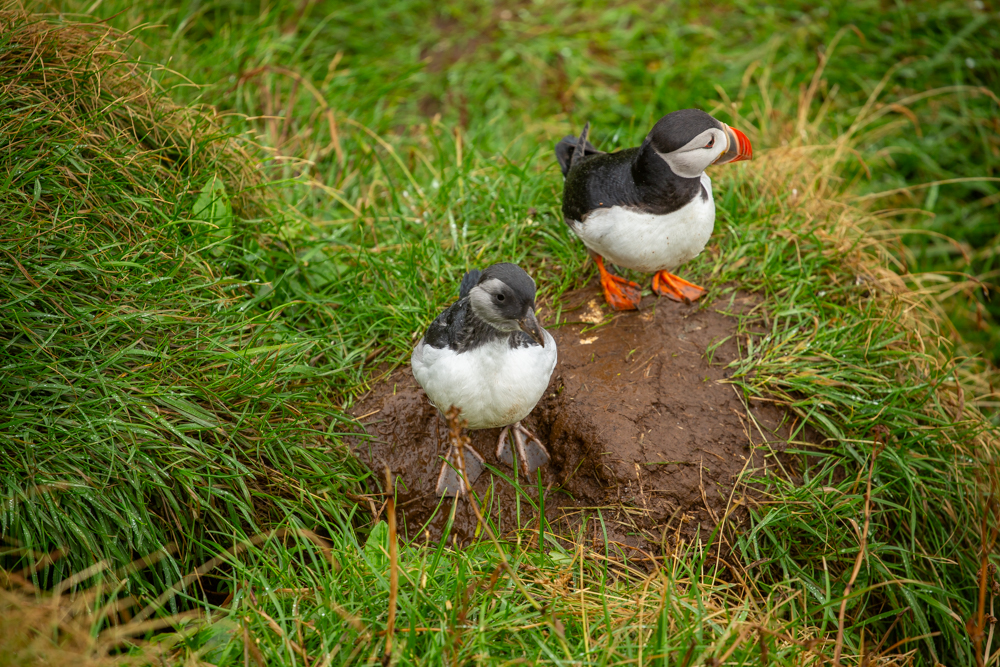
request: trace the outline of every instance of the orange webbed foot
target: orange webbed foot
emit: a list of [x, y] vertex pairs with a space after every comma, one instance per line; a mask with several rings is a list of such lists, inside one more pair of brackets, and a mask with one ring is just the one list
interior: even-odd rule
[[679, 302], [690, 303], [699, 299], [705, 293], [705, 289], [687, 281], [664, 270], [662, 270], [653, 275], [652, 289], [657, 294]]
[[636, 283], [610, 273], [605, 267], [602, 256], [594, 255], [599, 270], [601, 285], [607, 302], [615, 311], [638, 309], [641, 298], [640, 286]]

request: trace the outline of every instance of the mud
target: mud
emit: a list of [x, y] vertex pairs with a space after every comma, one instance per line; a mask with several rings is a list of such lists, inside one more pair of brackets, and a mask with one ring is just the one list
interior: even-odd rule
[[[751, 405], [749, 416], [733, 386], [726, 382], [726, 365], [737, 358], [736, 317], [719, 311], [744, 312], [753, 304], [753, 297], [739, 294], [704, 308], [646, 296], [640, 311], [610, 315], [595, 283], [564, 298], [558, 327], [553, 313], [543, 311], [542, 321], [557, 341], [560, 358], [546, 395], [523, 423], [545, 442], [553, 459], [541, 474], [545, 516], [554, 531], [578, 530], [585, 515], [596, 518], [599, 510], [610, 539], [631, 556], [673, 548], [680, 540], [707, 539], [720, 520], [738, 530], [756, 493], [745, 481], [775, 470], [789, 431], [784, 412], [766, 403]], [[439, 540], [454, 505], [453, 539], [464, 542], [476, 537], [477, 518], [466, 500], [438, 499], [433, 490], [446, 448], [446, 424], [405, 367], [394, 372], [353, 408], [368, 437], [353, 438], [354, 452], [382, 478], [385, 464], [395, 473], [402, 532], [413, 540]], [[520, 479], [521, 495], [500, 476], [487, 471], [473, 485], [484, 508], [502, 534], [521, 528], [537, 529], [538, 479]], [[498, 428], [469, 432], [473, 445], [489, 465], [510, 478], [516, 473], [495, 457]], [[588, 521], [586, 539], [603, 540], [600, 521]]]

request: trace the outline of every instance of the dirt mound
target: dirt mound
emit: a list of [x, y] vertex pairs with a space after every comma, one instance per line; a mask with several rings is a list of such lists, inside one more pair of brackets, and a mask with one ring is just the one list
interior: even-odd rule
[[[749, 417], [733, 387], [725, 381], [725, 366], [737, 357], [736, 318], [719, 310], [746, 311], [753, 299], [744, 295], [704, 309], [647, 296], [638, 312], [616, 314], [609, 323], [597, 326], [608, 314], [596, 284], [565, 297], [560, 326], [552, 326], [551, 312], [541, 318], [558, 343], [559, 361], [546, 395], [523, 423], [545, 441], [553, 460], [542, 471], [545, 515], [550, 523], [577, 526], [582, 515], [600, 510], [611, 539], [626, 548], [650, 550], [701, 534], [703, 541], [723, 516], [730, 522], [742, 521], [748, 473], [775, 466], [764, 454], [783, 450], [787, 428], [780, 428], [784, 413], [770, 405], [753, 406]], [[355, 454], [380, 474], [387, 463], [396, 476], [404, 530], [408, 537], [438, 539], [450, 516], [451, 498], [441, 503], [433, 490], [447, 445], [445, 419], [431, 406], [407, 367], [393, 373], [353, 409], [370, 437], [353, 440]], [[502, 477], [487, 471], [473, 486], [500, 532], [537, 525], [538, 481], [520, 479], [521, 495]], [[489, 465], [510, 478], [516, 474], [494, 456], [499, 428], [470, 432], [472, 443]], [[458, 501], [452, 532], [461, 542], [474, 537], [478, 522], [466, 501]], [[588, 532], [596, 539], [602, 528], [592, 521]], [[757, 447], [767, 440], [771, 449]]]

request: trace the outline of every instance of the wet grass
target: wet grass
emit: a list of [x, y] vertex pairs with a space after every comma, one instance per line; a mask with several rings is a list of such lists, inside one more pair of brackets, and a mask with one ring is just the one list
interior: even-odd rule
[[[163, 562], [160, 585], [171, 582], [218, 542], [229, 544], [233, 524], [252, 529], [297, 512], [305, 481], [313, 488], [341, 489], [359, 471], [325, 436], [344, 420], [331, 404], [316, 399], [327, 392], [308, 360], [318, 347], [298, 337], [269, 312], [265, 274], [295, 263], [295, 258], [266, 240], [276, 229], [272, 203], [258, 195], [249, 155], [225, 139], [213, 113], [184, 109], [162, 101], [120, 54], [115, 36], [98, 27], [54, 26], [14, 12], [1, 15], [0, 72], [5, 88], [0, 120], [9, 148], [0, 203], [0, 246], [3, 355], [2, 385], [4, 454], [0, 469], [4, 489], [3, 532], [18, 554], [60, 546], [66, 553], [43, 575], [57, 581], [99, 561], [110, 567], [176, 542], [181, 558]], [[323, 503], [324, 512], [343, 512], [343, 497]]]
[[[340, 189], [356, 155], [350, 146], [333, 147], [323, 119], [324, 104], [382, 135], [420, 124], [438, 112], [449, 129], [458, 126], [484, 154], [509, 152], [520, 137], [548, 141], [590, 120], [605, 148], [626, 146], [667, 109], [689, 106], [715, 107], [723, 99], [734, 121], [752, 117], [751, 138], [772, 136], [777, 146], [800, 140], [805, 129], [814, 140], [839, 136], [851, 126], [870, 93], [884, 84], [873, 124], [844, 175], [860, 194], [904, 189], [878, 202], [900, 229], [911, 230], [895, 248], [907, 273], [930, 273], [929, 285], [963, 273], [975, 279], [938, 289], [948, 296], [945, 308], [967, 340], [974, 340], [989, 359], [1000, 359], [996, 303], [985, 289], [996, 282], [1000, 106], [994, 93], [1000, 86], [1000, 66], [995, 45], [1000, 42], [994, 10], [988, 3], [854, 3], [835, 6], [789, 2], [760, 6], [742, 1], [706, 8], [696, 3], [631, 3], [612, 7], [557, 2], [508, 7], [467, 1], [435, 10], [436, 4], [413, 0], [395, 3], [315, 4], [257, 11], [239, 3], [178, 3], [163, 10], [139, 4], [122, 26], [144, 21], [177, 26], [171, 41], [153, 43], [153, 52], [164, 62], [167, 56], [199, 85], [200, 98], [252, 116], [271, 115], [281, 118], [255, 124], [278, 153], [312, 161], [308, 172]], [[784, 120], [769, 114], [785, 97], [805, 95], [821, 59], [825, 68], [811, 96], [823, 111], [808, 126], [775, 127]], [[182, 53], [173, 47], [182, 38], [191, 48]]]
[[[168, 5], [99, 3], [94, 14], [126, 29], [147, 22], [128, 54], [171, 67], [115, 76], [119, 55], [93, 52], [93, 33], [5, 29], [0, 71], [7, 94], [0, 123], [23, 159], [6, 162], [3, 208], [4, 396], [3, 530], [19, 579], [44, 588], [90, 567], [77, 583], [96, 619], [92, 633], [107, 638], [155, 615], [202, 609], [206, 619], [174, 619], [175, 631], [156, 639], [169, 658], [228, 664], [364, 664], [382, 660], [391, 606], [397, 609], [391, 661], [406, 664], [537, 662], [588, 664], [819, 664], [895, 655], [898, 664], [975, 664], [985, 653], [977, 570], [994, 545], [989, 500], [997, 438], [978, 412], [981, 364], [957, 355], [922, 283], [898, 273], [894, 260], [931, 257], [936, 238], [922, 235], [903, 253], [892, 228], [851, 197], [934, 178], [989, 175], [993, 137], [982, 132], [997, 111], [992, 97], [969, 86], [894, 110], [889, 103], [940, 85], [982, 86], [996, 81], [985, 9], [946, 5], [831, 10], [741, 5], [706, 12], [697, 6], [437, 5], [414, 3], [305, 4], [276, 10], [238, 3], [179, 3]], [[343, 405], [370, 384], [380, 363], [405, 361], [416, 335], [451, 298], [463, 270], [503, 259], [529, 266], [548, 302], [589, 279], [593, 269], [561, 220], [553, 141], [589, 118], [602, 149], [635, 144], [664, 109], [702, 105], [751, 135], [760, 160], [714, 173], [719, 214], [713, 246], [687, 270], [696, 279], [757, 290], [764, 300], [738, 332], [744, 353], [732, 380], [748, 400], [778, 400], [823, 440], [802, 452], [799, 485], [778, 474], [755, 473], [768, 492], [730, 558], [718, 561], [706, 542], [647, 560], [622, 558], [608, 545], [528, 526], [502, 556], [487, 539], [471, 546], [400, 544], [398, 594], [390, 593], [390, 535], [378, 479], [367, 479], [339, 444]], [[937, 188], [934, 225], [971, 217], [964, 200], [996, 192], [981, 181]], [[181, 103], [208, 102], [230, 116], [173, 106], [159, 87], [142, 94], [146, 72]], [[885, 72], [910, 52], [932, 57], [904, 65], [868, 105]], [[830, 60], [816, 79], [816, 54], [850, 22]], [[116, 568], [163, 548], [169, 553], [130, 576]], [[711, 303], [723, 308], [730, 293], [718, 287]], [[124, 614], [104, 606], [131, 595]], [[81, 587], [97, 582], [106, 587], [89, 598]], [[911, 113], [928, 139], [917, 145]], [[49, 551], [54, 565], [30, 565]], [[916, 211], [906, 224], [932, 219]]]

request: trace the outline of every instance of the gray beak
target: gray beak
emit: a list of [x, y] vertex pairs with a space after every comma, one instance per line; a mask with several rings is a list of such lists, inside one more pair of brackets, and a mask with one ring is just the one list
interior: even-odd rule
[[527, 314], [522, 318], [517, 321], [520, 329], [540, 345], [544, 347], [545, 341], [540, 325], [537, 320], [533, 311], [529, 310]]

